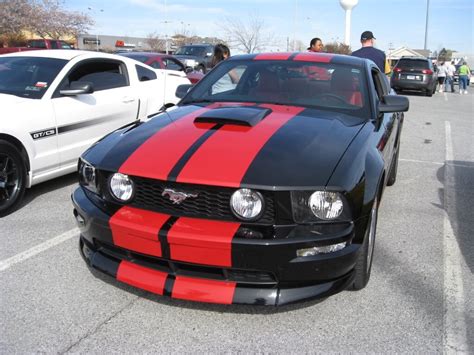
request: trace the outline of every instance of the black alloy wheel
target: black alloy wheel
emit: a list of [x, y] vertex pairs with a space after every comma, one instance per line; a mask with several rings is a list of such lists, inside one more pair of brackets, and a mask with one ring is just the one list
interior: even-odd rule
[[13, 145], [6, 141], [0, 139], [0, 217], [8, 214], [14, 211], [15, 208], [22, 198], [25, 191], [26, 179], [26, 168], [19, 152]]
[[367, 285], [370, 278], [371, 269], [375, 243], [377, 220], [378, 212], [378, 198], [376, 197], [373, 203], [369, 219], [368, 225], [362, 246], [361, 245], [361, 250], [357, 259], [355, 269], [355, 275], [354, 282], [352, 286], [352, 290], [359, 290], [363, 289]]
[[196, 71], [201, 73], [204, 74], [206, 73], [205, 68], [203, 65], [198, 65], [196, 69]]

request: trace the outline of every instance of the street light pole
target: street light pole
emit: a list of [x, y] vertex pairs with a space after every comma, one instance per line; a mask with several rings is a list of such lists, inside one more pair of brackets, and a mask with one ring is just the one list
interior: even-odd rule
[[427, 44], [428, 34], [428, 30], [429, 12], [429, 0], [427, 0], [426, 16], [425, 33], [424, 46], [424, 50], [427, 50]]
[[[97, 27], [96, 29], [96, 51], [99, 51], [99, 40], [98, 36]], [[89, 5], [88, 10], [94, 13], [95, 12], [97, 11], [92, 7], [91, 8]], [[98, 10], [101, 12], [104, 12], [104, 10], [102, 9]]]

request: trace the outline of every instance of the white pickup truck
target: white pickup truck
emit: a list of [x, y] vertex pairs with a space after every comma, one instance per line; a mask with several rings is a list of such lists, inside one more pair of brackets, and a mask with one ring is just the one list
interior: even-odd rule
[[94, 52], [70, 50], [44, 50], [0, 55], [0, 216], [11, 213], [18, 205], [26, 189], [41, 182], [75, 171], [77, 160], [83, 151], [107, 133], [136, 120], [145, 120], [158, 112], [164, 106], [169, 106], [179, 101], [175, 94], [177, 87], [182, 84], [191, 84], [183, 72], [154, 69], [135, 60], [120, 56]]

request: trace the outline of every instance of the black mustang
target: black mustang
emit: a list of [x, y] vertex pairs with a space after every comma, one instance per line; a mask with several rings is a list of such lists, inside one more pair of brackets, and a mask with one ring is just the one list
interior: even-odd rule
[[185, 96], [180, 103], [145, 122], [138, 122], [109, 134], [83, 154], [79, 162], [80, 185], [73, 194], [74, 214], [81, 230], [80, 251], [89, 265], [123, 282], [154, 293], [180, 299], [214, 303], [278, 305], [330, 295], [348, 288], [363, 289], [369, 280], [375, 239], [378, 207], [385, 186], [395, 183], [404, 110], [408, 110], [408, 100], [391, 92], [385, 77], [371, 61], [347, 56], [310, 53], [276, 53], [236, 56], [222, 62], [190, 90], [189, 86], [179, 87], [177, 95]]

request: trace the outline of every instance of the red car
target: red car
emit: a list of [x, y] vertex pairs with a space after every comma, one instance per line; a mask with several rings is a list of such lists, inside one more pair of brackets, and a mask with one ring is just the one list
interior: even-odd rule
[[126, 57], [134, 59], [143, 63], [147, 64], [156, 69], [164, 69], [182, 71], [186, 72], [188, 78], [191, 82], [193, 84], [197, 83], [204, 75], [203, 73], [194, 71], [188, 71], [184, 64], [176, 58], [170, 55], [151, 52], [124, 52], [118, 54]]

